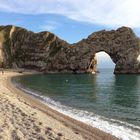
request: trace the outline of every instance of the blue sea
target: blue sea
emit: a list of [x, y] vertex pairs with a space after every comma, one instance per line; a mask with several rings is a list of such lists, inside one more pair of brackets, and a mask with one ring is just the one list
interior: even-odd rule
[[113, 75], [113, 69], [101, 69], [99, 73], [94, 75], [92, 74], [48, 74], [44, 75], [42, 74], [21, 76], [19, 77], [14, 77], [13, 80], [19, 88], [34, 96], [38, 98], [43, 102], [50, 106], [52, 108], [71, 117], [81, 121], [87, 124], [98, 128], [119, 138], [126, 140], [140, 140], [140, 75]]

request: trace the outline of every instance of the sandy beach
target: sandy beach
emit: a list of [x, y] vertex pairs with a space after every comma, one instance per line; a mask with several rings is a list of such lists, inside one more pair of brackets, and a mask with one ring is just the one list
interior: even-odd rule
[[71, 118], [52, 109], [45, 104], [44, 104], [39, 100], [26, 93], [25, 93], [14, 86], [11, 81], [11, 77], [26, 74], [32, 74], [29, 72], [20, 73], [11, 71], [7, 71], [2, 75], [0, 72], [0, 140], [86, 140], [117, 140], [117, 138], [111, 135], [92, 127], [85, 124], [79, 121], [77, 121]]

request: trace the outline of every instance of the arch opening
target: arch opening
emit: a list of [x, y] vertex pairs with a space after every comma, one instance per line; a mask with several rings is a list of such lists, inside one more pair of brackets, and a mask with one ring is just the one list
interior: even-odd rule
[[102, 52], [97, 52], [95, 55], [97, 62], [96, 67], [97, 71], [101, 72], [99, 71], [102, 69], [113, 69], [114, 71], [115, 67], [115, 64], [109, 55], [110, 54], [108, 54], [104, 51], [100, 51]]

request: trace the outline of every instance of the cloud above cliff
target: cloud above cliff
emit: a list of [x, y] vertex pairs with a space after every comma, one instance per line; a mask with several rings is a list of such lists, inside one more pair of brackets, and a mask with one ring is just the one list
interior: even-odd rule
[[7, 12], [25, 14], [34, 14], [32, 15], [41, 14], [57, 14], [62, 15], [73, 20], [90, 23], [96, 24], [103, 25], [110, 27], [123, 26], [121, 25], [130, 26], [136, 28], [140, 28], [140, 17], [139, 15], [140, 11], [139, 4], [140, 6], [140, 1], [138, 0], [85, 0], [87, 1], [79, 0], [27, 0], [29, 1], [21, 0], [0, 0], [0, 12]]
[[40, 28], [43, 30], [52, 31], [56, 29], [61, 26], [60, 23], [59, 23], [55, 21], [46, 21], [43, 25], [42, 24]]

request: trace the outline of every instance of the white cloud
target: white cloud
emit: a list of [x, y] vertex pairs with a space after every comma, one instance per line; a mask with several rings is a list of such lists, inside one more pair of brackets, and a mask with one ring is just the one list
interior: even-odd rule
[[140, 27], [140, 15], [139, 17], [140, 10], [139, 6], [140, 4], [140, 0], [27, 0], [29, 1], [21, 0], [0, 0], [0, 11], [5, 12], [23, 13], [26, 14], [33, 14], [50, 13], [63, 15], [71, 19], [73, 19], [79, 21], [86, 22], [114, 27], [123, 25], [125, 26], [129, 26], [133, 27], [138, 28]]
[[44, 25], [40, 28], [45, 31], [45, 30], [50, 31], [52, 31], [56, 29], [56, 27], [52, 25]]
[[45, 31], [43, 30], [52, 31], [58, 28], [59, 26], [60, 28], [60, 23], [53, 21], [49, 21], [47, 22], [41, 26], [41, 30], [42, 30]]

